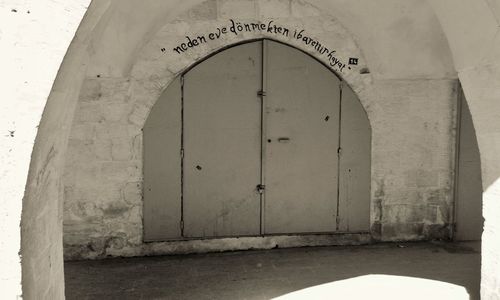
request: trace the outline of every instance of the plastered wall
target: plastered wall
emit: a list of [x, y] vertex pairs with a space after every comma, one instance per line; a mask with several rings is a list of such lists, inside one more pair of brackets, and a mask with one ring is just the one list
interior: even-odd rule
[[[449, 77], [447, 69], [440, 78], [419, 78], [397, 79], [375, 78], [368, 70], [367, 61], [352, 34], [345, 29], [336, 18], [309, 4], [299, 1], [206, 1], [182, 14], [148, 35], [150, 39], [143, 48], [137, 50], [134, 59], [128, 61], [129, 71], [90, 66], [81, 90], [69, 140], [64, 179], [64, 236], [65, 254], [68, 259], [103, 257], [109, 255], [139, 255], [151, 253], [152, 244], [142, 244], [142, 127], [152, 106], [172, 79], [195, 62], [219, 49], [238, 42], [265, 37], [282, 41], [309, 53], [330, 67], [353, 87], [365, 108], [372, 125], [372, 233], [377, 240], [412, 240], [448, 237], [451, 219], [456, 105], [456, 79]], [[245, 24], [263, 24], [272, 30], [245, 30]], [[321, 52], [303, 37], [314, 40], [331, 51]], [[347, 65], [350, 57], [359, 58], [359, 65]], [[115, 24], [117, 31], [127, 26], [125, 18], [121, 20], [126, 24]], [[288, 32], [276, 30], [274, 26], [286, 28]]]

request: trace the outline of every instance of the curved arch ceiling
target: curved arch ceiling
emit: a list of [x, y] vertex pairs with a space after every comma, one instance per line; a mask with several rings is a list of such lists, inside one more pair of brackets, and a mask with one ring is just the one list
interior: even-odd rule
[[[377, 1], [367, 0], [319, 0], [309, 2], [336, 18], [351, 32], [363, 51], [368, 64], [374, 77], [378, 79], [448, 78], [455, 78], [456, 74], [448, 43], [439, 22], [427, 1], [417, 0], [381, 0]], [[90, 43], [89, 54], [92, 58], [89, 68], [89, 74], [99, 73], [111, 77], [127, 75], [141, 46], [163, 25], [176, 19], [185, 11], [206, 1], [198, 0], [168, 1], [147, 0], [139, 2], [131, 0], [109, 0], [110, 4], [108, 10], [94, 30]], [[249, 0], [231, 0], [245, 2]]]
[[484, 65], [494, 63], [498, 60], [498, 53], [500, 53], [500, 0], [486, 0], [482, 1], [474, 0], [462, 0], [458, 6], [453, 0], [428, 0], [439, 19], [449, 41], [452, 51], [457, 71], [479, 65]]

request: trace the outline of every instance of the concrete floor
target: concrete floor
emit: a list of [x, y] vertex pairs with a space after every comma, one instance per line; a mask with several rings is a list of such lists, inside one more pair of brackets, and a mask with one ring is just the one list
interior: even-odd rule
[[[250, 251], [193, 255], [110, 259], [95, 261], [74, 261], [65, 263], [66, 285], [66, 299], [243, 299], [268, 299], [313, 286], [369, 274], [383, 274], [415, 277], [436, 280], [465, 287], [472, 299], [479, 299], [480, 271], [480, 242], [458, 243], [440, 243], [426, 243], [380, 244], [364, 246], [323, 247], [311, 248], [279, 249], [260, 251]], [[319, 298], [326, 299], [346, 299], [330, 294]], [[436, 299], [444, 299], [436, 291]], [[391, 279], [391, 285], [396, 287], [397, 283]]]

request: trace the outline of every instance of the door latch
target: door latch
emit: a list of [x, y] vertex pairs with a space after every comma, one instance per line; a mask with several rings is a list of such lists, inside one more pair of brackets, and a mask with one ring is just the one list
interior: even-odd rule
[[263, 194], [265, 190], [265, 185], [261, 184], [258, 184], [256, 187], [257, 191], [259, 194]]

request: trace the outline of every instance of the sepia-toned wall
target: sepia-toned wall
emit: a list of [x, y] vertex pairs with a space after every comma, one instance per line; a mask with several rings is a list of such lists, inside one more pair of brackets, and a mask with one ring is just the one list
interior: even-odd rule
[[[110, 0], [90, 1], [30, 1], [0, 0], [1, 47], [6, 53], [2, 67], [3, 91], [1, 120], [5, 133], [0, 144], [2, 169], [0, 228], [2, 232], [0, 284], [5, 298], [14, 298], [22, 293], [26, 300], [37, 297], [64, 298], [61, 242], [62, 236], [63, 164], [69, 165], [73, 159], [66, 155], [67, 138], [71, 131], [72, 139], [80, 139], [73, 112], [86, 92], [79, 93], [81, 84], [89, 85], [88, 79], [100, 77], [123, 87], [123, 78], [132, 78], [131, 71], [134, 67], [142, 49], [164, 25], [172, 22], [194, 5], [201, 5], [189, 13], [189, 17], [212, 18], [215, 12], [220, 20], [234, 17], [221, 12], [256, 12], [256, 19], [281, 17], [291, 12], [298, 17], [319, 11], [306, 4], [313, 1], [213, 1], [203, 4], [198, 0], [170, 1], [118, 1]], [[411, 224], [412, 217], [408, 216], [385, 220], [376, 210], [381, 205], [396, 204], [393, 187], [387, 182], [397, 182], [404, 170], [415, 170], [408, 173], [418, 174], [420, 167], [414, 168], [415, 158], [408, 160], [409, 154], [399, 158], [398, 168], [382, 170], [380, 164], [386, 160], [397, 165], [390, 157], [381, 154], [380, 149], [388, 145], [375, 141], [376, 136], [404, 142], [403, 147], [409, 147], [401, 131], [393, 138], [384, 133], [382, 108], [390, 112], [391, 106], [379, 106], [369, 100], [392, 98], [386, 94], [386, 85], [394, 83], [402, 98], [414, 100], [405, 103], [420, 106], [426, 87], [439, 85], [436, 105], [451, 105], [445, 98], [453, 98], [455, 82], [458, 73], [470, 108], [478, 139], [482, 166], [485, 226], [482, 249], [482, 299], [500, 299], [499, 252], [500, 219], [499, 194], [500, 161], [497, 154], [500, 150], [499, 88], [500, 60], [498, 56], [500, 8], [499, 0], [465, 0], [458, 5], [453, 0], [371, 1], [314, 1], [323, 15], [331, 14], [346, 29], [360, 50], [372, 75], [346, 78], [359, 95], [367, 111], [372, 111], [372, 126], [381, 128], [374, 133], [373, 150], [384, 157], [373, 156], [373, 178], [385, 178], [372, 186], [373, 224], [380, 227], [382, 236], [414, 236], [392, 230], [390, 224]], [[425, 129], [411, 127], [408, 135], [426, 133], [424, 122], [437, 118], [431, 111], [411, 115], [409, 119], [399, 116], [394, 116], [395, 124], [405, 124], [416, 118]], [[149, 78], [159, 93], [174, 75], [201, 56], [184, 59], [163, 78]], [[122, 190], [132, 202], [139, 199], [135, 166], [132, 162], [128, 188]], [[419, 186], [427, 192], [435, 183], [435, 175], [419, 183], [412, 174], [407, 181], [414, 196]], [[134, 135], [147, 112], [147, 107], [137, 106], [130, 115]], [[73, 232], [85, 232], [85, 225], [78, 229], [78, 219], [67, 213], [72, 207], [66, 206], [66, 224], [74, 224]], [[91, 196], [72, 201], [93, 209]], [[436, 128], [447, 129], [454, 123], [444, 117]], [[97, 251], [75, 251], [97, 256], [110, 247], [97, 247]], [[124, 152], [104, 156], [124, 159], [135, 155]], [[68, 174], [64, 193], [71, 193], [72, 179]], [[131, 215], [135, 223], [140, 216], [140, 209], [135, 201], [136, 213]], [[418, 196], [421, 202], [433, 202], [434, 196]], [[96, 230], [100, 236], [121, 230]], [[65, 53], [80, 21], [80, 25], [69, 51]], [[271, 15], [259, 12], [261, 7], [270, 7]], [[221, 45], [214, 45], [199, 54], [207, 54]], [[432, 136], [442, 148], [449, 144]], [[106, 174], [112, 174], [114, 165], [109, 163]], [[440, 158], [436, 172], [447, 159]], [[96, 216], [105, 210], [95, 206]], [[293, 3], [304, 9], [299, 11], [293, 9]], [[111, 212], [120, 215], [120, 209], [112, 208]], [[449, 139], [450, 133], [445, 130], [442, 136]], [[102, 223], [103, 218], [97, 217], [94, 224]], [[405, 212], [418, 212], [419, 208], [415, 207]], [[151, 48], [166, 48], [164, 43]], [[398, 151], [397, 146], [391, 144], [390, 149]], [[143, 88], [146, 94], [154, 88]], [[125, 254], [121, 247], [116, 254]], [[182, 37], [172, 44], [183, 42]], [[93, 129], [79, 129], [84, 133]], [[54, 80], [59, 67], [59, 76]], [[444, 183], [437, 188], [446, 188]]]
[[[65, 256], [70, 259], [103, 257], [109, 255], [146, 255], [154, 245], [157, 253], [161, 245], [144, 244], [142, 236], [142, 128], [152, 106], [174, 77], [187, 68], [211, 53], [234, 43], [265, 37], [278, 40], [305, 51], [329, 66], [357, 92], [371, 122], [372, 130], [372, 207], [371, 220], [373, 237], [380, 240], [416, 240], [449, 237], [452, 218], [452, 207], [455, 148], [455, 124], [457, 93], [457, 80], [451, 76], [450, 66], [432, 70], [432, 74], [426, 74], [427, 70], [419, 70], [397, 78], [390, 78], [387, 73], [365, 72], [372, 67], [363, 54], [370, 51], [361, 48], [353, 34], [347, 31], [335, 17], [304, 1], [204, 1], [141, 37], [145, 45], [137, 49], [124, 63], [122, 55], [108, 56], [104, 65], [101, 52], [92, 58], [80, 94], [70, 137], [64, 179], [64, 232]], [[124, 28], [134, 27], [130, 18], [122, 18], [109, 23], [104, 34], [131, 41], [132, 36], [122, 37]], [[106, 47], [105, 52], [119, 52], [117, 41], [98, 39], [95, 47]], [[306, 40], [311, 39], [335, 51], [335, 57], [319, 50]], [[438, 34], [434, 34], [443, 54], [450, 50]], [[245, 29], [245, 25], [262, 23], [269, 30]], [[407, 20], [408, 31], [417, 30], [418, 24]], [[347, 65], [350, 57], [359, 58], [359, 65]], [[276, 26], [287, 30], [276, 30]]]

